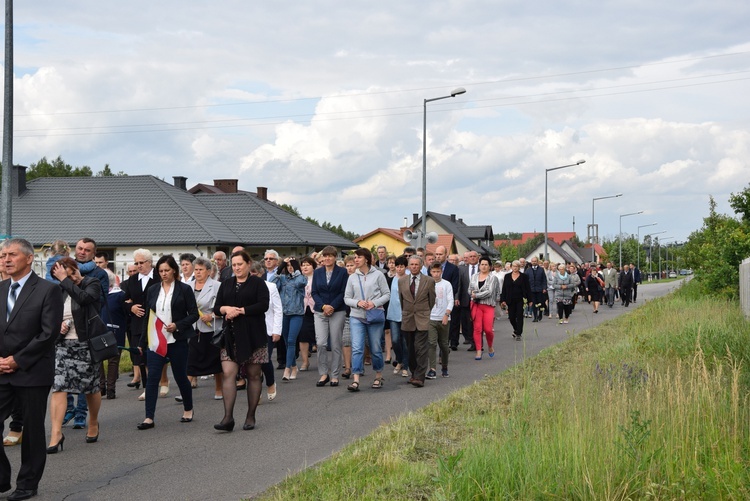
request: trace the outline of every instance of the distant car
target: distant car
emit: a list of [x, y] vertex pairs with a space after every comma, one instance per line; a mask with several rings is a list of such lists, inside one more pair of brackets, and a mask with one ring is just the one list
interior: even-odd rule
[[679, 272], [680, 275], [691, 275], [693, 272], [693, 270], [691, 269], [681, 269]]
[[668, 273], [668, 278], [677, 278], [677, 273], [673, 271], [672, 271]]

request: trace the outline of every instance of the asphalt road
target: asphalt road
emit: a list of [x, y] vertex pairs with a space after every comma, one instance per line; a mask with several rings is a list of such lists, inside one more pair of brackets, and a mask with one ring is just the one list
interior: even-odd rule
[[[194, 390], [195, 418], [192, 423], [180, 424], [181, 404], [175, 403], [176, 386], [172, 383], [170, 396], [158, 400], [154, 429], [139, 432], [135, 427], [144, 418], [144, 403], [136, 400], [140, 391], [126, 389], [127, 375], [119, 377], [117, 400], [103, 400], [100, 416], [101, 432], [99, 443], [84, 443], [85, 430], [63, 429], [66, 437], [64, 452], [49, 456], [37, 499], [42, 500], [208, 500], [237, 500], [258, 494], [286, 477], [328, 457], [353, 440], [366, 435], [381, 424], [440, 399], [454, 390], [502, 371], [554, 344], [602, 322], [633, 310], [647, 300], [664, 295], [676, 287], [680, 282], [640, 285], [638, 303], [626, 309], [618, 304], [612, 309], [604, 306], [596, 316], [586, 302], [577, 306], [569, 324], [559, 326], [555, 320], [545, 319], [537, 324], [527, 318], [523, 343], [515, 342], [506, 316], [496, 322], [495, 358], [475, 361], [464, 345], [450, 355], [450, 379], [438, 377], [419, 390], [405, 383], [405, 379], [386, 369], [384, 389], [376, 390], [369, 387], [374, 375], [369, 365], [360, 393], [349, 393], [342, 378], [342, 386], [317, 388], [317, 363], [313, 357], [310, 372], [301, 372], [298, 380], [278, 385], [278, 397], [270, 403], [264, 398], [257, 412], [256, 430], [244, 431], [240, 428], [247, 408], [245, 398], [238, 398], [234, 416], [240, 427], [231, 433], [215, 432], [212, 426], [223, 417], [222, 401], [213, 401], [213, 380], [199, 382], [199, 388]], [[13, 484], [20, 464], [20, 447], [5, 447], [13, 469]]]

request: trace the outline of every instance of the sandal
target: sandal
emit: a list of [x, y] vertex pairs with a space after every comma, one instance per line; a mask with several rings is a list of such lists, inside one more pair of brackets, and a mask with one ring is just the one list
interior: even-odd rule
[[358, 392], [359, 390], [359, 382], [357, 381], [355, 381], [350, 384], [347, 387], [348, 390], [354, 392]]
[[341, 375], [343, 378], [348, 379], [351, 377], [352, 372], [350, 368], [346, 368], [344, 372]]
[[383, 387], [384, 381], [382, 377], [380, 378], [376, 378], [373, 382], [371, 387], [374, 389], [380, 389]]

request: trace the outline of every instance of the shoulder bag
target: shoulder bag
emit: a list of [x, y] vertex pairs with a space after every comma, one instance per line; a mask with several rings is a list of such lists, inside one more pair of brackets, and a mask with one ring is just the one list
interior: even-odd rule
[[110, 358], [117, 357], [120, 353], [118, 347], [116, 337], [113, 331], [109, 330], [98, 314], [88, 319], [87, 327], [90, 334], [91, 334], [87, 342], [91, 356], [93, 362], [97, 364]]
[[[376, 307], [366, 311], [366, 317], [363, 323], [367, 324], [385, 322], [385, 310], [381, 307]], [[358, 276], [360, 289], [361, 291], [363, 300], [367, 300], [365, 296], [364, 290], [362, 284], [361, 277]]]

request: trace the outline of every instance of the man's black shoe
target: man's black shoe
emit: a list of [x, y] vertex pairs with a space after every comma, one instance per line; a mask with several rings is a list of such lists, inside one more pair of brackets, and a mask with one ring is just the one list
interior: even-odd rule
[[19, 501], [29, 499], [37, 495], [38, 491], [35, 489], [23, 490], [25, 489], [16, 489], [7, 499], [10, 501]]
[[450, 349], [453, 351], [457, 351], [458, 347], [457, 349], [457, 346], [452, 346], [454, 345], [450, 346]]

